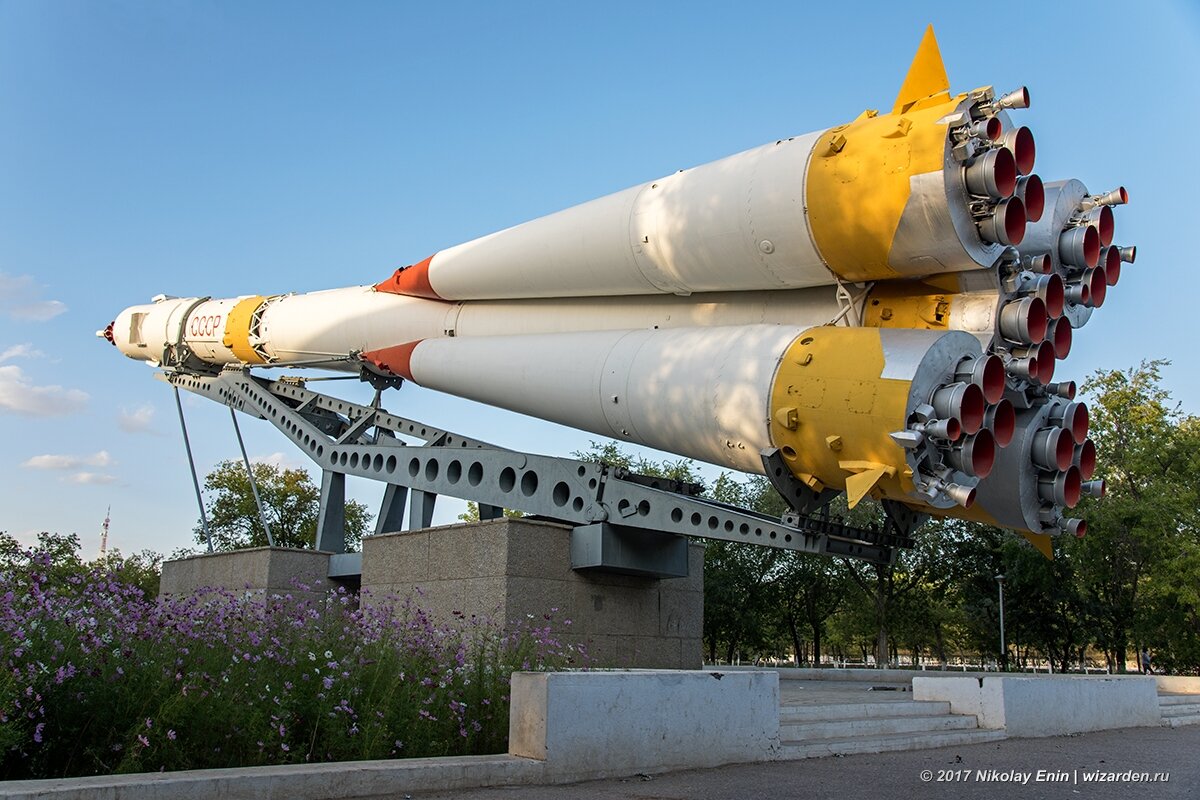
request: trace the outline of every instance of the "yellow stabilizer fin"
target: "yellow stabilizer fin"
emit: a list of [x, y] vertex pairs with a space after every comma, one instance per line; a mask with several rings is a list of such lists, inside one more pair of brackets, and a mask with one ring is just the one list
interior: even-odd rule
[[932, 26], [929, 24], [895, 102], [892, 113], [897, 114], [902, 113], [915, 102], [935, 94], [949, 91], [949, 81]]
[[840, 462], [839, 466], [843, 469], [856, 472], [846, 479], [846, 486], [848, 507], [852, 509], [867, 495], [884, 476], [891, 476], [895, 474], [895, 468], [889, 465], [879, 464], [871, 462]]
[[1045, 534], [1041, 534], [1023, 531], [1019, 532], [1045, 557], [1050, 560], [1054, 558], [1050, 535]]

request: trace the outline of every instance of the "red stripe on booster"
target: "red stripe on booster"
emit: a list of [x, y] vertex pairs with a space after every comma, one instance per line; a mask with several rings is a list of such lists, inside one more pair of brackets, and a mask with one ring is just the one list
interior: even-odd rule
[[432, 287], [429, 278], [429, 268], [431, 260], [435, 256], [431, 256], [416, 264], [398, 269], [390, 278], [373, 286], [376, 291], [432, 299], [442, 299]]
[[423, 340], [417, 340], [408, 343], [376, 350], [362, 352], [362, 358], [376, 367], [388, 373], [402, 377], [408, 380], [414, 380], [411, 369], [411, 360], [413, 352]]

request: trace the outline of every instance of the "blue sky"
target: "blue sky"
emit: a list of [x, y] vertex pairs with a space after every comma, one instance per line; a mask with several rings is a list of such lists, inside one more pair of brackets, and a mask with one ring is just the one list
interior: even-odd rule
[[[926, 24], [934, 23], [953, 88], [1030, 86], [1034, 107], [1018, 116], [1038, 137], [1038, 172], [1046, 181], [1077, 176], [1095, 192], [1126, 185], [1133, 201], [1117, 213], [1117, 241], [1141, 250], [1057, 374], [1082, 378], [1097, 368], [1129, 367], [1146, 358], [1170, 359], [1166, 384], [1188, 413], [1200, 413], [1196, 313], [1196, 187], [1200, 173], [1192, 139], [1200, 124], [1195, 62], [1200, 55], [1200, 6], [1190, 0], [967, 6], [961, 3], [373, 3], [11, 2], [0, 2], [0, 388], [0, 528], [27, 539], [38, 530], [76, 532], [94, 554], [106, 506], [114, 507], [110, 546], [167, 552], [189, 544], [197, 516], [170, 391], [146, 369], [93, 337], [123, 307], [155, 296], [267, 294], [372, 282], [439, 249], [649, 179], [777, 139], [846, 122], [867, 107], [889, 109]], [[386, 401], [391, 410], [512, 447], [562, 455], [587, 446], [590, 436], [407, 386]], [[185, 404], [200, 470], [238, 453], [226, 408], [194, 398]], [[250, 454], [298, 466], [305, 462], [270, 425], [242, 418]], [[374, 506], [382, 488], [363, 483], [351, 493]], [[445, 503], [437, 521], [451, 521], [462, 507]]]

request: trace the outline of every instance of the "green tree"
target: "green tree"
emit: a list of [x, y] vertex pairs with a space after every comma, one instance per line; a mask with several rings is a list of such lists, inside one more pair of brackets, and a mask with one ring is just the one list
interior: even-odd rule
[[142, 590], [146, 597], [156, 597], [158, 592], [163, 556], [147, 549], [127, 557], [115, 549], [91, 562], [84, 561], [80, 554], [80, 543], [77, 534], [38, 533], [37, 544], [27, 548], [6, 532], [0, 531], [0, 573], [16, 577], [19, 582], [28, 577], [36, 568], [30, 557], [42, 559], [35, 570], [45, 575], [50, 584], [59, 587], [76, 584], [96, 569], [124, 584], [136, 586]]
[[[254, 462], [252, 466], [259, 494], [275, 545], [280, 547], [311, 548], [315, 546], [319, 509], [320, 492], [306, 470], [285, 468], [264, 462]], [[206, 506], [214, 550], [227, 550], [266, 546], [268, 542], [244, 465], [241, 461], [228, 460], [220, 463], [205, 478]], [[363, 535], [368, 531], [373, 517], [365, 506], [355, 500], [345, 503], [345, 530], [348, 550], [356, 550]], [[203, 527], [198, 521], [194, 530], [196, 542], [207, 545]]]
[[785, 551], [779, 555], [776, 573], [772, 582], [785, 629], [790, 641], [796, 666], [800, 666], [805, 642], [812, 642], [811, 662], [815, 665], [820, 665], [827, 620], [842, 607], [849, 588], [846, 573], [833, 561], [825, 557], [797, 551]]
[[[457, 516], [457, 519], [464, 522], [477, 522], [481, 521], [479, 505], [476, 501], [467, 501], [467, 508], [465, 512]], [[517, 519], [525, 516], [524, 512], [513, 509], [502, 509], [503, 517], [511, 519]]]
[[[1187, 607], [1188, 584], [1195, 586], [1195, 572], [1188, 581], [1176, 565], [1194, 561], [1198, 543], [1198, 485], [1195, 471], [1200, 457], [1195, 419], [1183, 416], [1161, 384], [1162, 361], [1149, 361], [1129, 370], [1097, 371], [1083, 388], [1091, 397], [1091, 433], [1100, 455], [1099, 476], [1107, 482], [1108, 493], [1102, 502], [1086, 502], [1082, 510], [1089, 521], [1088, 535], [1074, 549], [1083, 590], [1091, 601], [1096, 615], [1095, 640], [1113, 668], [1123, 672], [1133, 637], [1150, 635], [1153, 600], [1169, 606], [1172, 594]], [[1160, 590], [1157, 598], [1142, 595], [1150, 587]]]
[[687, 483], [703, 484], [696, 470], [695, 464], [691, 459], [682, 458], [658, 462], [649, 460], [641, 456], [636, 456], [622, 449], [618, 443], [611, 441], [604, 442], [590, 441], [588, 450], [572, 452], [572, 456], [580, 460], [605, 464], [635, 473]]
[[48, 564], [44, 569], [49, 580], [53, 582], [62, 582], [68, 577], [83, 574], [86, 570], [85, 563], [79, 554], [80, 542], [77, 534], [63, 534], [44, 531], [37, 534], [37, 544], [28, 548], [6, 532], [0, 532], [0, 571], [20, 577], [28, 574], [31, 568], [30, 553], [38, 553]]

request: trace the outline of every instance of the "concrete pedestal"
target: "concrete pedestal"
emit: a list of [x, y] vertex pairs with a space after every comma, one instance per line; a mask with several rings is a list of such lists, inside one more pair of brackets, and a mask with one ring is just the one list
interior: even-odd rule
[[[664, 579], [571, 569], [571, 528], [564, 525], [520, 519], [498, 520], [370, 536], [363, 539], [361, 585], [366, 603], [389, 596], [410, 597], [436, 621], [451, 621], [454, 612], [510, 623], [532, 617], [543, 625], [543, 615], [553, 614], [552, 629], [558, 639], [585, 646], [592, 667], [695, 669], [702, 667], [703, 546], [688, 547], [688, 577]], [[295, 588], [296, 580], [313, 588], [313, 598], [338, 585], [328, 578], [331, 553], [277, 547], [198, 555], [164, 563], [160, 593], [180, 595], [211, 587], [305, 596]]]
[[448, 620], [453, 612], [509, 621], [554, 613], [553, 630], [567, 641], [585, 645], [595, 667], [697, 669], [702, 666], [703, 546], [693, 544], [688, 550], [688, 577], [663, 579], [571, 570], [569, 526], [521, 519], [500, 519], [485, 522], [371, 536], [363, 540], [362, 588], [371, 596], [392, 595], [403, 597], [421, 589], [417, 603], [436, 619]]
[[164, 562], [160, 582], [160, 595], [189, 595], [206, 588], [218, 588], [236, 592], [246, 590], [271, 594], [291, 594], [296, 598], [319, 599], [338, 585], [328, 578], [330, 553], [304, 549], [260, 547], [242, 550], [202, 554]]

